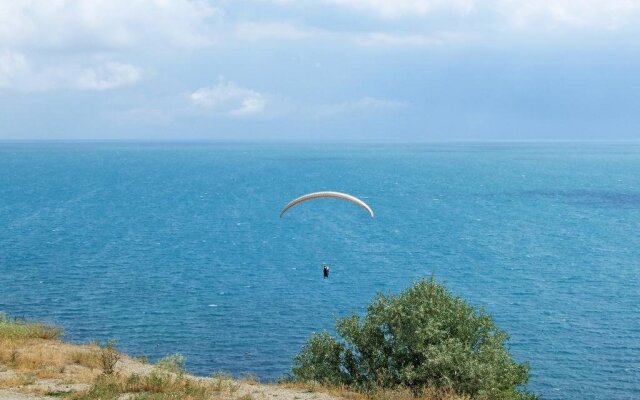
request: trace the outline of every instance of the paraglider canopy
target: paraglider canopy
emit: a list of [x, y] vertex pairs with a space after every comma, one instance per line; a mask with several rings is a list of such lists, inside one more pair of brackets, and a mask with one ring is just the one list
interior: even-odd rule
[[281, 217], [291, 208], [297, 205], [306, 201], [321, 198], [335, 198], [344, 200], [349, 201], [361, 207], [367, 211], [373, 219], [374, 213], [370, 206], [360, 199], [354, 196], [345, 193], [329, 191], [323, 191], [321, 192], [317, 192], [306, 194], [293, 200], [286, 205], [281, 211], [280, 216]]

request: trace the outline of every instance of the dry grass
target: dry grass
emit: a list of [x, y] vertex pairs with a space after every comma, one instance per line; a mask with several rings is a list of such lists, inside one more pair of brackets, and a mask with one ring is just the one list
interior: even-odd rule
[[35, 377], [23, 374], [16, 374], [12, 375], [4, 376], [0, 377], [0, 388], [4, 388], [17, 387], [23, 386], [31, 384], [35, 381]]
[[312, 393], [325, 393], [348, 400], [366, 400], [369, 398], [364, 394], [354, 391], [348, 387], [323, 385], [316, 382], [285, 382], [278, 385], [284, 388], [291, 389]]
[[471, 397], [458, 395], [453, 390], [447, 389], [424, 389], [421, 393], [417, 394], [407, 389], [385, 389], [379, 388], [365, 392], [358, 392], [348, 387], [323, 385], [316, 382], [284, 382], [279, 385], [283, 387], [302, 391], [324, 393], [346, 400], [471, 400]]
[[[184, 375], [184, 358], [176, 355], [165, 358], [161, 365], [164, 369], [149, 374], [137, 375], [122, 371], [118, 373], [114, 368], [121, 356], [112, 343], [101, 347], [96, 344], [84, 345], [73, 345], [56, 340], [62, 330], [42, 324], [11, 320], [0, 315], [0, 370], [8, 370], [0, 375], [0, 388], [7, 388], [25, 393], [51, 394], [49, 393], [64, 394], [67, 398], [79, 400], [90, 399], [115, 400], [126, 394], [130, 399], [147, 400], [182, 399], [188, 400], [225, 399], [238, 397], [239, 384], [226, 375], [217, 375], [210, 379], [200, 379]], [[65, 385], [75, 385], [76, 393], [66, 393]], [[249, 400], [252, 396], [244, 395], [242, 399]], [[84, 390], [83, 384], [89, 384], [88, 389]]]
[[5, 315], [0, 313], [0, 363], [6, 365], [19, 372], [40, 372], [41, 369], [56, 370], [64, 365], [64, 360], [60, 359], [63, 355], [57, 351], [52, 353], [47, 351], [50, 342], [55, 340], [62, 332], [59, 328], [43, 324], [9, 319]]
[[78, 347], [73, 351], [71, 352], [70, 356], [73, 363], [92, 369], [96, 369], [101, 367], [101, 357], [99, 352], [97, 346], [93, 345], [86, 345], [88, 346]]
[[[70, 400], [87, 400], [91, 399], [116, 400], [124, 396], [131, 400], [163, 400], [174, 399], [197, 400], [220, 400], [224, 399], [253, 400], [252, 394], [247, 393], [247, 386], [257, 388], [261, 386], [256, 377], [248, 375], [237, 381], [224, 374], [216, 374], [207, 379], [188, 376], [184, 370], [184, 358], [178, 355], [168, 356], [159, 364], [154, 372], [128, 368], [113, 370], [114, 363], [110, 362], [112, 374], [105, 374], [105, 351], [111, 360], [119, 360], [121, 355], [115, 351], [115, 347], [101, 347], [97, 344], [73, 345], [58, 340], [61, 329], [41, 324], [9, 320], [0, 314], [0, 371], [6, 371], [0, 373], [0, 387], [30, 393], [63, 395]], [[366, 393], [359, 393], [347, 387], [324, 386], [317, 383], [303, 383], [289, 382], [278, 385], [283, 388], [292, 389], [298, 393], [287, 394], [286, 398], [298, 398], [306, 392], [322, 393], [346, 400], [469, 400], [450, 391], [436, 390], [426, 391], [418, 396], [407, 390], [377, 390]], [[66, 393], [65, 385], [75, 385], [71, 393]]]
[[34, 339], [14, 339], [0, 338], [0, 363], [19, 373], [32, 375], [42, 379], [69, 379], [71, 375], [74, 381], [85, 383], [91, 382], [101, 371], [96, 368], [99, 364], [99, 354], [97, 348], [90, 346], [79, 346], [67, 344], [56, 340]]
[[62, 333], [62, 329], [58, 327], [38, 322], [28, 322], [16, 319], [11, 320], [1, 313], [0, 314], [0, 338], [9, 339], [23, 339], [36, 338], [48, 340], [58, 338]]
[[166, 356], [160, 359], [155, 363], [156, 367], [160, 368], [168, 372], [179, 374], [185, 373], [185, 357], [178, 353]]
[[[189, 378], [183, 375], [178, 375], [166, 372], [155, 372], [145, 376], [135, 375], [100, 375], [88, 390], [74, 394], [68, 399], [75, 400], [86, 400], [93, 399], [112, 400], [117, 399], [127, 394], [129, 399], [151, 399], [155, 400], [174, 399], [199, 400], [228, 399], [236, 393], [237, 388], [226, 378], [215, 378], [210, 381]], [[249, 400], [252, 396], [245, 395], [239, 398]]]
[[471, 400], [471, 397], [457, 394], [451, 389], [424, 389], [420, 394], [416, 395], [411, 391], [407, 389], [386, 389], [384, 390], [377, 390], [368, 395], [367, 398], [371, 400], [408, 400], [412, 399], [417, 400]]
[[259, 380], [255, 375], [251, 374], [244, 374], [238, 381], [245, 384], [250, 385], [256, 385], [261, 384]]
[[[168, 399], [207, 400], [235, 399], [242, 400], [252, 400], [251, 394], [246, 393], [246, 389], [241, 390], [242, 385], [259, 386], [259, 382], [255, 377], [248, 375], [237, 381], [224, 374], [217, 374], [208, 379], [195, 378], [181, 373], [173, 373], [160, 369], [147, 375], [128, 374], [123, 372], [107, 375], [103, 373], [101, 357], [102, 349], [96, 345], [74, 345], [55, 340], [33, 339], [14, 339], [0, 338], [0, 365], [6, 366], [12, 373], [5, 372], [0, 379], [0, 387], [34, 393], [47, 394], [50, 389], [32, 384], [38, 379], [53, 380], [62, 384], [90, 384], [90, 388], [64, 395], [71, 400], [86, 400], [91, 399], [114, 400], [126, 394], [130, 400], [163, 400]], [[308, 392], [323, 393], [346, 400], [464, 400], [468, 399], [446, 391], [428, 391], [415, 397], [409, 390], [378, 390], [367, 393], [358, 393], [346, 387], [338, 387], [324, 386], [317, 383], [293, 383], [282, 383], [280, 386], [300, 392]]]
[[58, 379], [64, 376], [64, 367], [58, 369], [44, 368], [34, 371], [34, 374], [37, 378], [42, 379]]
[[100, 352], [99, 357], [101, 366], [104, 374], [109, 375], [114, 374], [116, 365], [121, 358], [121, 354], [116, 350], [115, 345], [115, 341], [111, 340], [100, 348]]
[[215, 373], [211, 378], [211, 384], [215, 392], [222, 393], [226, 392], [232, 394], [236, 393], [240, 387], [239, 383], [232, 379], [230, 375], [223, 373]]

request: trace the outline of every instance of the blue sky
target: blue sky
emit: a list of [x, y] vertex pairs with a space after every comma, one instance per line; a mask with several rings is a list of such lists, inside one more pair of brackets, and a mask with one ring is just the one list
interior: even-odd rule
[[0, 140], [90, 140], [113, 139], [140, 140], [289, 141], [413, 142], [507, 140], [640, 140], [640, 0], [386, 0], [240, 0], [230, 1], [168, 0], [17, 1], [0, 0]]

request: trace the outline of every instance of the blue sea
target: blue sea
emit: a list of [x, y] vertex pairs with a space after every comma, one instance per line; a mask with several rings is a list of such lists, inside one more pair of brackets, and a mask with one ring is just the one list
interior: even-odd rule
[[[397, 293], [419, 278], [434, 276], [475, 306], [484, 307], [511, 336], [510, 348], [517, 360], [531, 363], [530, 389], [548, 399], [640, 399], [640, 144], [571, 143], [394, 145], [87, 144], [38, 144], [0, 143], [0, 309], [8, 314], [55, 322], [65, 327], [67, 339], [79, 342], [115, 338], [120, 349], [155, 359], [178, 351], [186, 356], [189, 371], [205, 375], [220, 370], [272, 380], [289, 372], [292, 358], [312, 332], [333, 329], [334, 318], [363, 311], [376, 292]], [[365, 199], [377, 213], [375, 219], [351, 203], [322, 199], [300, 205], [279, 219], [280, 208], [295, 196], [318, 190], [346, 191]], [[321, 263], [331, 264], [331, 279], [322, 279]]]

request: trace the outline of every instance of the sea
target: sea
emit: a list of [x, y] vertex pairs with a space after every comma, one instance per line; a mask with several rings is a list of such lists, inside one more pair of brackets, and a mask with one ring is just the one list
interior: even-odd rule
[[[376, 293], [397, 294], [418, 279], [434, 277], [475, 307], [483, 307], [510, 336], [509, 349], [517, 361], [530, 363], [529, 389], [547, 399], [640, 399], [640, 143], [506, 143], [385, 145], [165, 143], [1, 143], [0, 148], [0, 310], [12, 316], [53, 322], [65, 328], [65, 339], [76, 342], [116, 340], [119, 349], [154, 360], [169, 354], [182, 353], [189, 371], [201, 375], [223, 370], [235, 376], [252, 375], [270, 382], [290, 372], [292, 360], [312, 332], [333, 331], [336, 318], [363, 313]], [[374, 209], [375, 219], [352, 203], [331, 199], [313, 200], [293, 208], [280, 219], [280, 210], [290, 200], [305, 193], [325, 190], [344, 191], [360, 197]], [[322, 262], [331, 265], [330, 279], [322, 279]]]

